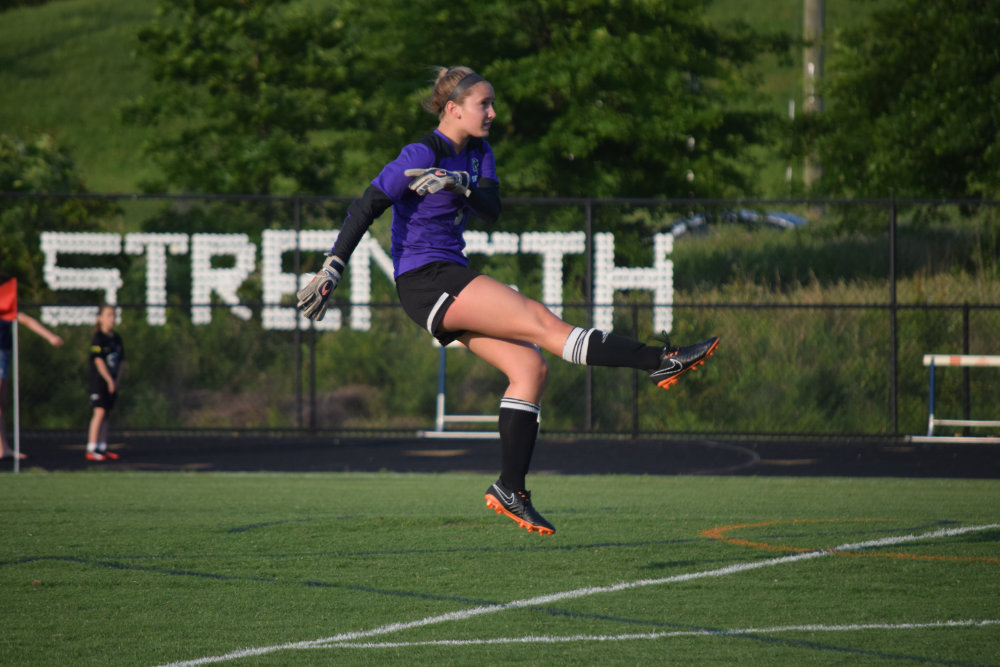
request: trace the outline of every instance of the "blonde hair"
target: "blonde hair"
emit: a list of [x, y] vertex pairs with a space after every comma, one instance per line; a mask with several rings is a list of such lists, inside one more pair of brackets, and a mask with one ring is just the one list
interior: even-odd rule
[[449, 101], [455, 101], [458, 105], [467, 96], [472, 85], [485, 80], [473, 70], [466, 66], [455, 66], [450, 68], [440, 67], [433, 68], [436, 74], [431, 95], [422, 102], [423, 109], [440, 117]]

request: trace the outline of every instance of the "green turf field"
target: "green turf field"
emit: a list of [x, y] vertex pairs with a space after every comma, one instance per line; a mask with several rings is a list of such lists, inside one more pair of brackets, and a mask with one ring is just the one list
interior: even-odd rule
[[320, 664], [797, 664], [1000, 664], [1000, 485], [997, 481], [816, 478], [536, 476], [531, 480], [537, 507], [558, 527], [556, 535], [543, 539], [486, 510], [481, 494], [492, 480], [480, 475], [357, 474], [29, 473], [0, 475], [0, 501], [5, 512], [0, 553], [1, 665]]

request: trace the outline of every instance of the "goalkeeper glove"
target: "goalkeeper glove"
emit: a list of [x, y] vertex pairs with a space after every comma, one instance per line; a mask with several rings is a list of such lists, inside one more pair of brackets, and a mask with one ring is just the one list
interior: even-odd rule
[[339, 282], [345, 267], [344, 263], [330, 254], [325, 261], [322, 268], [305, 287], [296, 294], [298, 300], [297, 307], [307, 318], [317, 321], [321, 321], [325, 315], [328, 299]]
[[414, 178], [408, 187], [419, 195], [432, 194], [444, 189], [448, 190], [465, 197], [469, 196], [470, 175], [466, 171], [450, 171], [439, 168], [425, 168], [423, 169], [408, 169], [403, 173], [408, 177]]

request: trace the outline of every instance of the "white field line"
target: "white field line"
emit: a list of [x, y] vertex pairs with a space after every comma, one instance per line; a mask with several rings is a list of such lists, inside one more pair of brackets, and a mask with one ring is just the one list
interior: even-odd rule
[[166, 664], [162, 667], [191, 667], [239, 659], [282, 651], [323, 647], [440, 623], [465, 620], [475, 617], [513, 609], [537, 606], [565, 600], [650, 586], [683, 582], [711, 577], [719, 577], [764, 568], [828, 556], [835, 552], [852, 551], [930, 539], [935, 539], [1000, 528], [1000, 524], [990, 524], [943, 529], [920, 534], [889, 537], [769, 559], [737, 564], [711, 570], [688, 573], [661, 578], [622, 582], [607, 586], [587, 587], [514, 601], [502, 604], [474, 607], [407, 622], [392, 623], [367, 630], [344, 633], [325, 638], [255, 648], [251, 647], [216, 656], [210, 656]]
[[1000, 625], [1000, 619], [978, 620], [969, 619], [958, 621], [944, 621], [924, 623], [886, 623], [831, 625], [800, 625], [720, 630], [698, 630], [608, 635], [532, 636], [501, 638], [454, 640], [437, 640], [402, 642], [343, 642], [319, 645], [311, 648], [396, 648], [426, 646], [463, 646], [509, 644], [553, 644], [560, 643], [653, 640], [669, 638], [708, 636], [712, 637], [732, 636], [767, 635], [794, 632], [847, 632], [869, 630], [914, 630], [967, 627], [983, 627]]

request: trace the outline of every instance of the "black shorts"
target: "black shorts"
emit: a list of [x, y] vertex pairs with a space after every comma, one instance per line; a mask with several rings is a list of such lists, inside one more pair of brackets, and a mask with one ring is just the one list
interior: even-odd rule
[[106, 412], [110, 412], [116, 403], [117, 393], [111, 394], [106, 389], [91, 392], [89, 398], [91, 407], [98, 408], [96, 407], [104, 408]]
[[429, 332], [444, 346], [461, 337], [466, 331], [443, 331], [440, 327], [445, 313], [457, 296], [479, 273], [468, 268], [451, 262], [437, 261], [409, 271], [397, 277], [396, 282], [397, 293], [404, 311], [418, 324]]

